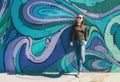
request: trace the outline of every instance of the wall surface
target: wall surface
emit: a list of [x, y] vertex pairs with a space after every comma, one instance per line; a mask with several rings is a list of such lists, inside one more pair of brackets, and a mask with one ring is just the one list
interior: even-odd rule
[[62, 72], [60, 71], [69, 72], [77, 72], [77, 70], [76, 57], [74, 52], [74, 48], [69, 45], [70, 40], [69, 39], [69, 33], [71, 29], [71, 26], [75, 23], [77, 15], [82, 13], [85, 17], [85, 24], [89, 31], [88, 41], [86, 47], [86, 54], [85, 59], [86, 59], [85, 63], [82, 64], [82, 71], [87, 72], [119, 72], [120, 70], [120, 34], [120, 0], [0, 0], [0, 72], [24, 73], [31, 74], [39, 74], [42, 72]]

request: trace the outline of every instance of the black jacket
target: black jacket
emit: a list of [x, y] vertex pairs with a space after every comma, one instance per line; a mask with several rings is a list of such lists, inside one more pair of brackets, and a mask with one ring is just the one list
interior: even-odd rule
[[[70, 33], [70, 41], [76, 40], [80, 40], [78, 38], [78, 34], [76, 30], [75, 29], [77, 25], [76, 22], [74, 25], [73, 23]], [[86, 31], [87, 32], [86, 28], [85, 27], [85, 29], [84, 36], [85, 34], [84, 38], [85, 36], [85, 41], [87, 41]]]

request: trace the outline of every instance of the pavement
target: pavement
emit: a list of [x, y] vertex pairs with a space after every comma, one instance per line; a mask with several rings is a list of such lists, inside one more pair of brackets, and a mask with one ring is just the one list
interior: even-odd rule
[[0, 82], [120, 82], [120, 73], [80, 73], [77, 78], [75, 75], [77, 74], [69, 74], [71, 73], [61, 75], [56, 77], [44, 76], [40, 75], [42, 76], [25, 75], [17, 75], [19, 74], [14, 75], [10, 75], [6, 73], [0, 73]]

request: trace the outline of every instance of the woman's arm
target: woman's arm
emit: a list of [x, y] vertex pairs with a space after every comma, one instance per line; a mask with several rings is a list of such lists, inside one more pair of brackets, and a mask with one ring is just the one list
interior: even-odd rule
[[88, 30], [85, 26], [85, 34], [84, 38], [85, 36], [85, 41], [88, 41], [88, 33], [89, 35]]
[[73, 42], [74, 34], [75, 29], [74, 31], [75, 25], [76, 24], [72, 25], [72, 28], [70, 32], [70, 46], [73, 46]]

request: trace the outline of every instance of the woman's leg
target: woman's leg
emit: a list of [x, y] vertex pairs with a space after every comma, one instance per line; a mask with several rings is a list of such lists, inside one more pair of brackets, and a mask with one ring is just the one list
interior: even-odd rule
[[75, 46], [76, 57], [78, 69], [78, 72], [80, 72], [80, 60], [81, 56], [80, 45], [79, 41], [76, 41]]
[[82, 62], [83, 64], [85, 61], [85, 40], [81, 40], [81, 50]]

